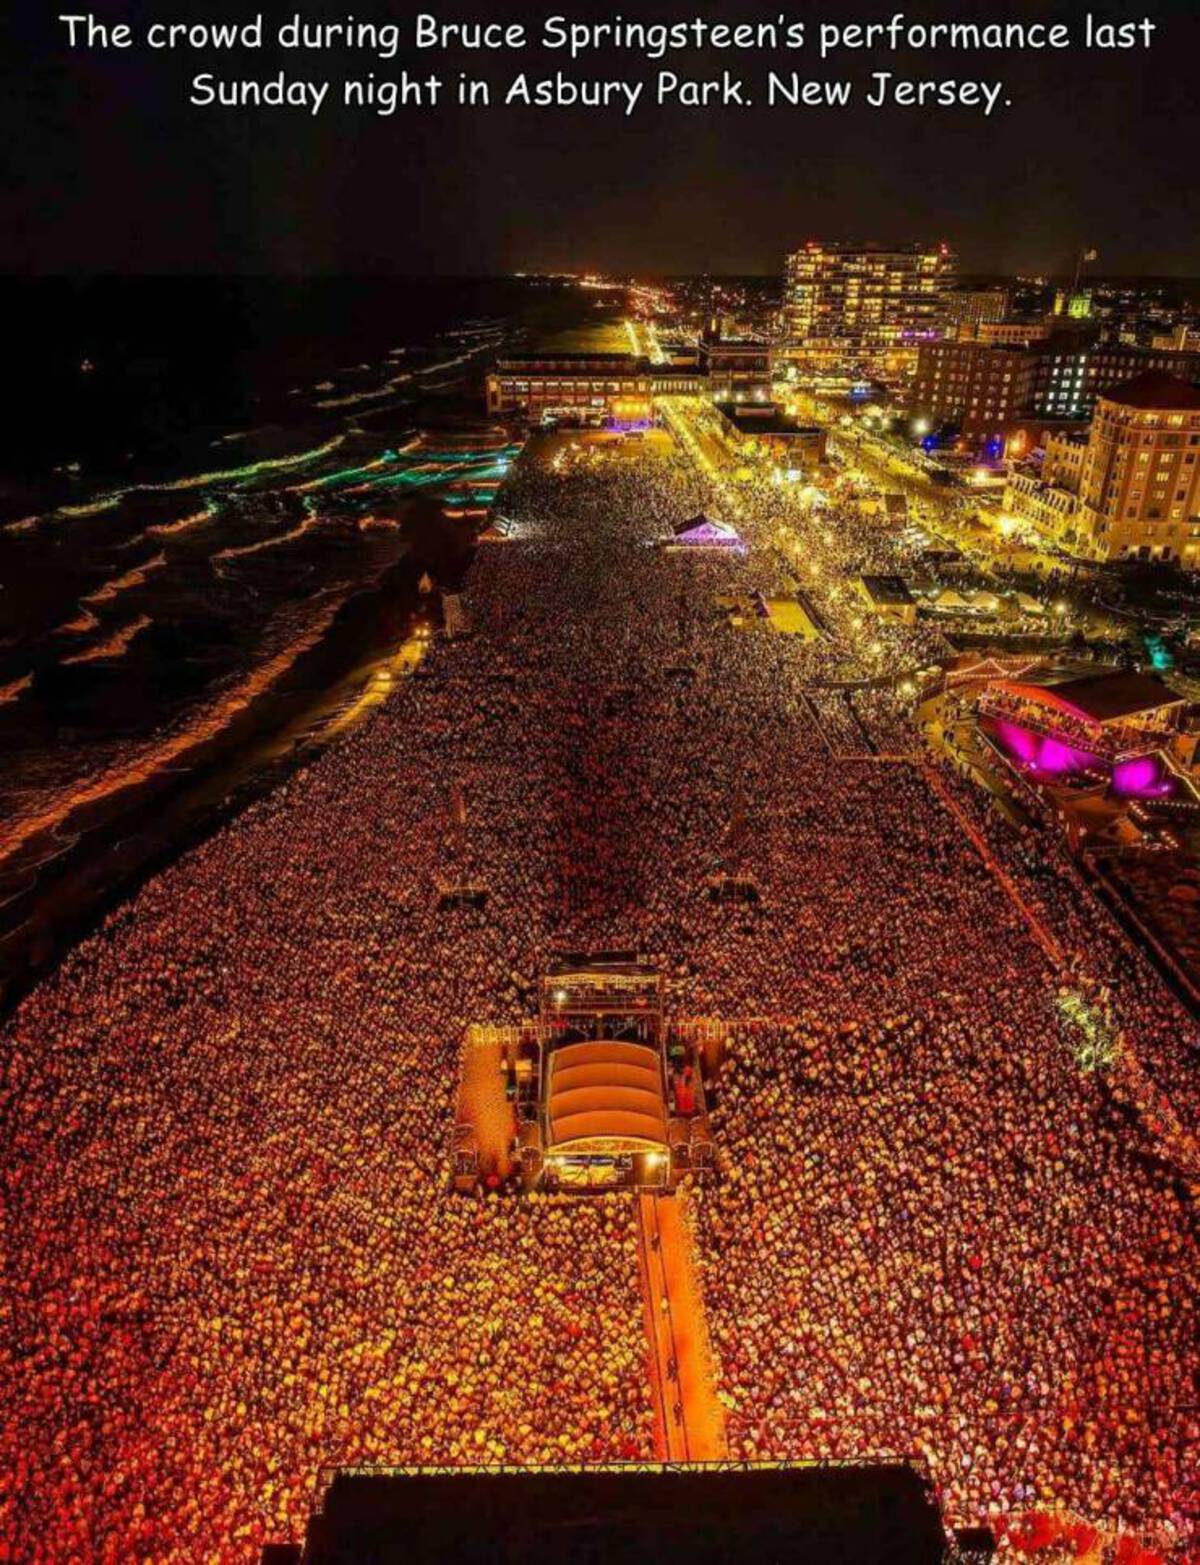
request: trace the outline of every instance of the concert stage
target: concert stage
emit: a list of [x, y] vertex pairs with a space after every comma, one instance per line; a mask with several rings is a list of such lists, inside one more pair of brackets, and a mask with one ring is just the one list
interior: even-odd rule
[[[713, 1149], [705, 1097], [704, 1070], [693, 1039], [664, 1020], [662, 976], [629, 951], [561, 954], [542, 976], [539, 1022], [513, 1026], [475, 1025], [468, 1030], [456, 1112], [453, 1177], [455, 1188], [467, 1194], [484, 1184], [497, 1167], [517, 1166], [524, 1188], [585, 1193], [622, 1188], [670, 1191], [685, 1173], [704, 1179], [712, 1173]], [[487, 1113], [484, 1101], [495, 1102], [498, 1111]]]
[[[914, 1468], [897, 1463], [873, 1465], [714, 1464], [682, 1467], [626, 1466], [581, 1469], [363, 1470], [337, 1473], [325, 1493], [321, 1510], [311, 1518], [305, 1543], [289, 1557], [300, 1565], [478, 1565], [557, 1565], [566, 1560], [613, 1565], [642, 1565], [648, 1560], [677, 1565], [883, 1565], [943, 1565], [951, 1558], [931, 1482]], [[283, 1565], [285, 1555], [264, 1553], [262, 1565]]]

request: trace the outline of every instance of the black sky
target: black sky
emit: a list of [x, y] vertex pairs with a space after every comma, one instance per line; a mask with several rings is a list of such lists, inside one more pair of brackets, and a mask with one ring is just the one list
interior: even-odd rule
[[[810, 237], [948, 240], [968, 270], [1062, 269], [1081, 242], [1098, 247], [1100, 272], [1200, 274], [1199, 91], [1200, 9], [1193, 0], [1167, 0], [1146, 10], [1095, 2], [1094, 14], [1112, 21], [1151, 15], [1159, 29], [1150, 53], [981, 56], [944, 51], [876, 58], [858, 54], [822, 64], [813, 49], [790, 55], [683, 55], [656, 64], [631, 54], [593, 54], [575, 63], [537, 50], [464, 62], [499, 85], [516, 73], [652, 78], [661, 67], [684, 74], [761, 76], [768, 67], [865, 81], [873, 68], [926, 78], [1004, 77], [1014, 105], [989, 119], [969, 110], [641, 109], [629, 120], [616, 111], [405, 109], [386, 121], [328, 106], [315, 122], [300, 111], [198, 109], [186, 103], [192, 74], [330, 76], [439, 71], [452, 79], [459, 60], [408, 55], [389, 63], [368, 55], [87, 54], [68, 50], [57, 15], [84, 5], [11, 0], [4, 9], [0, 138], [0, 269], [12, 273], [215, 273], [493, 272], [579, 266], [665, 272], [773, 272], [785, 250]], [[306, 16], [407, 21], [421, 8], [448, 19], [523, 19], [536, 28], [544, 14], [668, 21], [699, 14], [715, 20], [885, 18], [899, 9], [918, 20], [1066, 20], [1081, 29], [1086, 4], [909, 5], [848, 0], [602, 5], [550, 0], [540, 9], [478, 0], [451, 8], [373, 0], [263, 5], [268, 30], [301, 8]], [[250, 17], [260, 7], [247, 1], [96, 0], [95, 14], [106, 22]]]

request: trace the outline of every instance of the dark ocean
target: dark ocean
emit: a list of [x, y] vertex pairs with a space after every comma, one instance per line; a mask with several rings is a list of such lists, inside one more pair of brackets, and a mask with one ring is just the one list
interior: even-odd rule
[[518, 280], [373, 280], [6, 280], [10, 397], [0, 441], [0, 994], [59, 946], [63, 934], [111, 886], [139, 872], [240, 787], [261, 785], [349, 705], [422, 616], [437, 618], [438, 595], [417, 592], [423, 577], [452, 590], [516, 447], [483, 416], [482, 375], [492, 354], [528, 326], [571, 318], [571, 295]]

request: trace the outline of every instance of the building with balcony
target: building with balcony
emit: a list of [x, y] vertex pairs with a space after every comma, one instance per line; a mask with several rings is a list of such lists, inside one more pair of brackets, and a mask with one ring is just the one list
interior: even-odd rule
[[782, 319], [785, 357], [792, 363], [809, 369], [850, 364], [886, 367], [890, 352], [893, 370], [900, 364], [897, 355], [914, 354], [917, 343], [940, 333], [945, 323], [945, 296], [954, 274], [955, 258], [944, 244], [895, 246], [828, 244], [813, 241], [787, 257]]
[[596, 425], [612, 422], [646, 422], [652, 415], [653, 375], [648, 361], [630, 354], [550, 351], [500, 359], [488, 374], [486, 385], [487, 410], [490, 416], [520, 415], [532, 422], [553, 421], [581, 425]]

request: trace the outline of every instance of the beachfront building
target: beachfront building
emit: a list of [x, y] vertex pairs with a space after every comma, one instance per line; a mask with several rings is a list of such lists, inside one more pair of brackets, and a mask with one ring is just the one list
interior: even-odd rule
[[556, 348], [500, 358], [485, 380], [487, 412], [492, 417], [518, 416], [531, 423], [552, 422], [573, 425], [642, 424], [652, 419], [654, 398], [664, 396], [709, 397], [715, 394], [738, 402], [763, 399], [769, 392], [770, 348], [763, 340], [724, 339], [701, 342], [698, 358], [652, 365], [648, 359], [625, 352], [567, 352]]
[[653, 375], [646, 359], [625, 353], [565, 352], [556, 350], [501, 358], [488, 374], [486, 387], [487, 409], [490, 416], [521, 415], [533, 422], [555, 421], [575, 425], [601, 425], [609, 422], [642, 424], [652, 416]]

